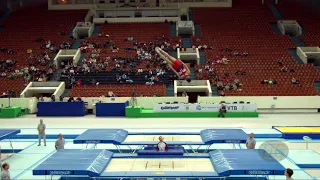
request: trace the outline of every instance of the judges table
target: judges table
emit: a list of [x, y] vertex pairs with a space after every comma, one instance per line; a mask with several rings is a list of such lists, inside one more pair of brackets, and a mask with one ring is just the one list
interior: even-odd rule
[[[221, 109], [221, 104], [154, 104], [154, 112], [217, 112]], [[256, 112], [257, 110], [257, 104], [224, 104], [226, 108], [227, 112]]]
[[95, 104], [96, 112], [96, 116], [100, 117], [107, 116], [125, 116], [125, 112], [126, 108], [129, 104], [129, 102], [127, 101], [123, 102], [115, 102], [99, 103], [99, 102]]
[[85, 103], [83, 102], [38, 102], [37, 107], [38, 109], [37, 116], [85, 116]]

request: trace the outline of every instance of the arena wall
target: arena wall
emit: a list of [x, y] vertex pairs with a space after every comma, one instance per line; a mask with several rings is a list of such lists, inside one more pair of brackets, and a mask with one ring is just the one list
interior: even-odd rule
[[234, 96], [230, 97], [198, 97], [198, 103], [218, 103], [222, 101], [228, 102], [230, 103], [242, 101], [246, 102], [255, 103], [258, 105], [258, 111], [261, 112], [318, 112], [318, 109], [320, 109], [320, 97], [318, 96], [280, 96], [276, 97], [270, 96], [248, 96], [250, 97], [242, 96]]
[[[184, 2], [180, 0], [180, 2], [172, 2], [168, 1], [163, 3], [160, 3], [160, 7], [169, 7], [180, 8], [199, 7], [232, 7], [232, 0], [205, 0], [202, 2], [193, 2], [187, 1], [189, 2]], [[82, 9], [95, 9], [114, 8], [118, 8], [118, 7], [123, 5], [123, 3], [112, 3], [92, 4], [77, 4], [75, 1], [74, 4], [57, 4], [53, 3], [53, 0], [48, 0], [48, 8], [51, 10], [61, 10]], [[156, 4], [154, 0], [148, 0], [148, 2], [146, 3], [131, 3], [129, 4], [137, 6], [142, 7], [156, 7]]]
[[[219, 103], [223, 101], [230, 103], [242, 101], [246, 102], [255, 103], [258, 105], [258, 112], [275, 112], [279, 113], [284, 112], [290, 113], [303, 112], [307, 113], [318, 112], [318, 109], [320, 109], [320, 96], [284, 96], [274, 97], [270, 96], [252, 97], [243, 96], [225, 97], [216, 97], [198, 96], [198, 103]], [[148, 109], [152, 109], [154, 104], [158, 103], [169, 102], [178, 102], [187, 103], [188, 101], [187, 97], [137, 97], [137, 105]], [[24, 108], [28, 108], [30, 113], [34, 113], [38, 110], [36, 109], [38, 100], [35, 98], [11, 98], [11, 106], [20, 106]], [[117, 97], [112, 99], [104, 97], [105, 98], [93, 97], [84, 97], [83, 100], [88, 103], [87, 108], [92, 109], [94, 104], [99, 101], [106, 102], [121, 102], [130, 101], [131, 97]], [[9, 101], [8, 98], [0, 98], [0, 105], [3, 105], [5, 107], [9, 105]], [[48, 102], [50, 101], [50, 98], [43, 99]], [[64, 100], [65, 101], [69, 100], [66, 97]]]
[[180, 20], [180, 18], [178, 17], [145, 17], [141, 18], [94, 18], [93, 22], [97, 24], [104, 24], [106, 20], [110, 23], [122, 23], [139, 22], [165, 22], [165, 20], [170, 21], [176, 22]]

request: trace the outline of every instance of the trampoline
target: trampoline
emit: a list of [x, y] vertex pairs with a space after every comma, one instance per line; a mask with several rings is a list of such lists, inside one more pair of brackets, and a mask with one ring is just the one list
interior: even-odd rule
[[50, 175], [48, 176], [59, 175], [66, 177], [83, 176], [96, 177], [100, 179], [107, 178], [167, 178], [171, 177], [180, 178], [186, 177], [191, 178], [218, 178], [223, 179], [232, 175], [283, 175], [285, 168], [269, 154], [263, 150], [245, 150], [241, 149], [219, 150], [215, 150], [200, 156], [196, 154], [190, 154], [182, 156], [174, 156], [171, 158], [162, 158], [162, 156], [152, 158], [140, 157], [136, 155], [115, 153], [105, 150], [92, 149], [82, 150], [69, 150], [66, 149], [58, 151], [39, 165], [33, 171], [33, 175]]
[[[20, 130], [14, 129], [0, 129], [0, 141], [5, 140], [3, 139], [8, 139], [10, 144], [10, 146], [12, 150], [12, 151], [14, 155], [14, 150], [11, 140], [11, 138], [21, 132]], [[1, 146], [0, 148], [0, 155], [1, 153]]]
[[[169, 145], [185, 145], [189, 146], [194, 153], [198, 151], [201, 146], [206, 146], [205, 154], [208, 151], [212, 144], [223, 143], [228, 143], [233, 144], [234, 149], [236, 144], [245, 143], [248, 137], [248, 135], [241, 129], [206, 129], [199, 132], [201, 133], [149, 133], [141, 132], [129, 133], [128, 131], [121, 129], [91, 129], [84, 132], [73, 140], [74, 144], [114, 144], [117, 148], [120, 153], [122, 152], [120, 146], [123, 145], [127, 146], [131, 150], [132, 154], [141, 149], [145, 146], [151, 145], [155, 145], [159, 142], [158, 137], [163, 136], [165, 141]], [[192, 145], [198, 145], [198, 149], [193, 149]], [[131, 148], [131, 145], [138, 145], [136, 149]]]

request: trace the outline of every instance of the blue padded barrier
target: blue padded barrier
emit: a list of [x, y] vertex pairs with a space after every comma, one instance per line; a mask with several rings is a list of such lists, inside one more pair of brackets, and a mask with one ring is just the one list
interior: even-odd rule
[[168, 146], [168, 150], [166, 151], [159, 151], [155, 149], [157, 148], [153, 147], [146, 147], [142, 150], [140, 150], [136, 153], [140, 156], [141, 155], [170, 155], [179, 156], [177, 155], [183, 156], [184, 152], [184, 148], [181, 146]]
[[[268, 178], [267, 177], [251, 176], [250, 177], [246, 176], [247, 177], [227, 177], [223, 180], [268, 180]], [[131, 177], [123, 178], [121, 177], [126, 177], [124, 172], [115, 173], [117, 172], [113, 173], [109, 173], [111, 174], [108, 179], [109, 180], [119, 180], [120, 178], [123, 180], [131, 180], [131, 178], [135, 178], [136, 177]], [[199, 176], [195, 171], [192, 175], [194, 176], [192, 177], [187, 177], [187, 180], [199, 180], [199, 178], [203, 178], [202, 174], [207, 175], [204, 177], [207, 177], [206, 180], [216, 180], [220, 178], [209, 176], [208, 177], [207, 173], [203, 173], [199, 172]], [[92, 180], [92, 178], [90, 177], [61, 177], [60, 180]], [[108, 173], [104, 173], [105, 175], [110, 174]], [[317, 180], [316, 178], [312, 180]]]
[[248, 135], [241, 129], [205, 129], [207, 130], [202, 130], [200, 133], [202, 140], [205, 144], [224, 143], [245, 143], [248, 137]]
[[264, 150], [257, 150], [239, 149], [231, 150], [216, 150], [209, 153], [212, 163], [216, 171], [220, 176], [241, 175], [283, 175], [285, 170], [285, 169], [280, 163]]
[[95, 149], [91, 150], [86, 150], [64, 149], [58, 151], [38, 166], [33, 170], [33, 175], [86, 175], [90, 176], [95, 177], [99, 176], [105, 169], [111, 160], [113, 153], [109, 151], [105, 150], [99, 150]]
[[85, 106], [84, 102], [38, 102], [37, 106], [38, 110], [37, 112], [37, 116], [85, 116]]
[[8, 139], [9, 138], [13, 137], [19, 133], [21, 132], [21, 130], [15, 129], [0, 129], [0, 140]]
[[[210, 158], [209, 154], [207, 153], [201, 153], [197, 154], [193, 153], [184, 153], [183, 156], [178, 156], [172, 157], [172, 156], [169, 158]], [[138, 154], [126, 153], [114, 153], [112, 157], [113, 158], [139, 158]], [[159, 156], [148, 156], [148, 158], [159, 158]], [[160, 157], [163, 158], [163, 156]]]
[[128, 135], [200, 135], [200, 132], [129, 132]]
[[89, 129], [79, 136], [73, 140], [74, 144], [97, 144], [101, 143], [112, 144], [120, 144], [126, 139], [128, 135], [128, 131], [121, 129]]
[[[167, 141], [169, 142], [165, 142], [169, 145], [205, 145], [205, 143], [201, 142], [184, 141]], [[154, 145], [158, 144], [158, 142], [152, 141], [136, 141], [134, 142], [124, 142], [120, 145]]]
[[315, 140], [319, 140], [320, 138], [320, 134], [316, 133], [282, 133], [284, 139], [303, 139], [304, 136], [307, 136]]
[[128, 101], [124, 102], [119, 102], [101, 103], [96, 103], [96, 116], [100, 117], [107, 116], [125, 116], [125, 110], [129, 103]]
[[[38, 134], [19, 134], [17, 135], [12, 136], [16, 139], [38, 139]], [[80, 135], [74, 134], [65, 134], [63, 135], [64, 139], [74, 139]], [[46, 134], [46, 139], [54, 139], [56, 140], [58, 136], [57, 134]]]

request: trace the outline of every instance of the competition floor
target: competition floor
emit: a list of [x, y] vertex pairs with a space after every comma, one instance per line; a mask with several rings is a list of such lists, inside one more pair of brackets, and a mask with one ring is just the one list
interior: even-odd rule
[[[320, 115], [316, 114], [293, 114], [269, 115], [261, 114], [259, 118], [229, 118], [219, 119], [203, 118], [199, 119], [189, 118], [168, 118], [164, 119], [158, 118], [153, 119], [149, 118], [138, 119], [132, 118], [128, 119], [124, 118], [97, 118], [93, 116], [89, 116], [78, 118], [42, 118], [47, 127], [47, 134], [80, 134], [87, 129], [98, 128], [119, 128], [128, 130], [132, 132], [198, 132], [201, 130], [211, 128], [230, 128], [232, 127], [245, 128], [247, 132], [258, 132], [262, 131], [266, 133], [271, 130], [272, 126], [320, 126]], [[46, 159], [55, 152], [54, 147], [54, 140], [47, 140], [47, 146], [43, 146], [37, 147], [37, 139], [12, 139], [14, 149], [21, 151], [11, 157], [7, 154], [1, 154], [2, 162], [9, 162], [11, 175], [12, 179], [46, 179], [42, 176], [33, 176], [32, 171], [35, 167]], [[285, 167], [291, 168], [295, 170], [294, 179], [303, 180], [310, 180], [314, 177], [320, 180], [320, 169], [316, 168], [308, 169], [301, 169], [295, 164], [304, 164], [320, 162], [320, 141], [313, 141], [309, 145], [309, 150], [306, 150], [306, 145], [303, 140], [291, 140], [283, 142], [290, 148], [288, 157], [279, 162]], [[154, 159], [149, 161], [144, 159], [114, 159], [105, 171], [120, 171], [126, 169], [144, 171], [153, 169], [157, 170], [162, 169], [169, 171], [173, 171], [173, 167], [178, 168], [182, 171], [187, 171], [191, 168], [200, 171], [206, 171], [213, 167], [206, 164], [211, 162], [190, 162], [191, 159], [181, 159], [177, 160], [169, 159]], [[36, 128], [40, 118], [33, 115], [29, 115], [15, 119], [0, 119], [0, 128], [21, 129], [21, 134], [36, 134]], [[199, 141], [199, 136], [189, 136], [165, 136], [166, 140], [180, 141], [188, 139], [190, 141]], [[129, 136], [131, 141], [157, 141], [157, 137], [153, 136], [144, 135], [142, 136]], [[84, 149], [87, 145], [76, 145], [72, 143], [72, 139], [67, 139], [65, 149]], [[233, 149], [232, 144], [215, 144], [211, 149]], [[1, 149], [10, 150], [11, 148], [8, 140], [0, 141]], [[100, 144], [95, 148], [102, 149], [116, 149], [114, 145]], [[257, 139], [257, 148], [264, 142], [272, 139]], [[273, 176], [269, 179], [286, 179], [281, 176]], [[90, 145], [86, 148], [94, 148], [94, 144]], [[245, 148], [243, 144], [235, 148]], [[51, 179], [60, 179], [55, 176]], [[46, 177], [48, 180], [52, 177]]]

